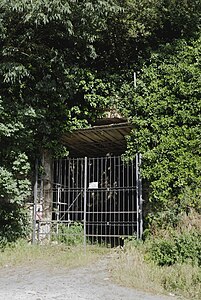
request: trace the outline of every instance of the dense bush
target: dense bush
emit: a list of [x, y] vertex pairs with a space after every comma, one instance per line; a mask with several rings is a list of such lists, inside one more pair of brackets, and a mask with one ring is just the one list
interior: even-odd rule
[[[5, 162], [3, 154], [0, 169], [0, 247], [4, 247], [8, 243], [15, 242], [18, 238], [26, 236], [29, 230], [29, 225], [27, 213], [24, 206], [25, 202], [30, 195], [30, 182], [28, 179], [28, 175], [30, 167], [27, 156], [23, 153], [17, 153], [13, 150], [11, 153], [9, 161]], [[0, 127], [0, 137], [1, 135], [1, 125]], [[5, 128], [7, 124], [4, 124]]]
[[148, 252], [148, 257], [155, 262], [160, 266], [186, 263], [191, 263], [196, 265], [201, 266], [201, 233], [195, 232], [188, 232], [181, 234], [175, 234], [171, 237], [163, 238], [156, 238], [153, 240], [149, 241]]
[[21, 206], [16, 203], [0, 203], [0, 248], [2, 248], [3, 249], [6, 245], [14, 243], [17, 239], [22, 238], [27, 236], [29, 232], [29, 225], [27, 212], [23, 206]]

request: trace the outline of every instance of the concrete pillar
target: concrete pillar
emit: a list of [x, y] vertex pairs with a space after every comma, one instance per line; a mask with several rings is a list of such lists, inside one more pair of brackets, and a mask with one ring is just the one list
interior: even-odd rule
[[41, 190], [43, 191], [42, 202], [42, 220], [40, 223], [40, 240], [48, 239], [50, 238], [51, 230], [52, 216], [53, 196], [53, 185], [52, 180], [53, 176], [52, 163], [52, 158], [50, 153], [46, 150], [44, 150], [42, 158], [42, 162], [43, 174], [41, 182]]

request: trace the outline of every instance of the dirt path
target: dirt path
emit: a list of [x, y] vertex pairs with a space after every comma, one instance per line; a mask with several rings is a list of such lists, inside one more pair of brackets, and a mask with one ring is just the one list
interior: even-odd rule
[[108, 257], [90, 266], [85, 267], [72, 270], [58, 269], [55, 265], [55, 268], [51, 270], [40, 268], [40, 266], [34, 268], [28, 267], [20, 267], [13, 269], [5, 268], [0, 270], [0, 300], [51, 300], [55, 299], [60, 300], [172, 300], [176, 297], [167, 297], [145, 294], [132, 289], [121, 287], [112, 283], [109, 278], [109, 273], [107, 270]]

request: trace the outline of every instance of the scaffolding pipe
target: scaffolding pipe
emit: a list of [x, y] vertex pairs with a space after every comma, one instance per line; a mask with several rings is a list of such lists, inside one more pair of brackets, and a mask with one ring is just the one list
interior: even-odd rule
[[137, 86], [137, 81], [136, 72], [134, 72], [133, 75], [134, 88], [138, 87]]

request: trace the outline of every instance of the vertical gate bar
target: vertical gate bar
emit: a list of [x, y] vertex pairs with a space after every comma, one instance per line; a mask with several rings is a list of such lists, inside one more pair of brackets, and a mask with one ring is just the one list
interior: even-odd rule
[[56, 207], [56, 234], [58, 237], [58, 228], [59, 212], [58, 206], [59, 192], [59, 187], [61, 183], [62, 171], [62, 161], [63, 160], [59, 159], [59, 163], [58, 176], [57, 192], [56, 201], [56, 205], [55, 203]]
[[[56, 220], [56, 208], [55, 206], [57, 194], [57, 190], [58, 174], [58, 159], [55, 159], [53, 165], [54, 166], [53, 171], [53, 197], [52, 214], [53, 216], [52, 221], [55, 220]], [[53, 222], [51, 225], [51, 231], [52, 229], [54, 230], [50, 233], [53, 234], [55, 236], [56, 233], [55, 230], [53, 223], [54, 224]]]
[[122, 172], [123, 170], [122, 174], [123, 172], [122, 178], [123, 176], [122, 180], [122, 184], [123, 198], [122, 209], [121, 214], [122, 212], [123, 228], [123, 235], [125, 235], [125, 164], [123, 159], [122, 164]]
[[130, 177], [129, 179], [130, 175], [130, 162], [127, 162], [126, 165], [127, 173], [126, 171], [127, 177], [127, 188], [131, 187], [130, 186]]
[[60, 159], [58, 159], [57, 172], [57, 183], [61, 182], [60, 181]]
[[[94, 192], [95, 192], [94, 190], [92, 194], [91, 192], [92, 200], [92, 204], [93, 202], [92, 209], [92, 236], [93, 234], [92, 240], [94, 244], [95, 238], [95, 197]], [[95, 160], [96, 162], [95, 158], [92, 158], [92, 182], [96, 181], [95, 180]]]
[[131, 184], [132, 188], [132, 205], [131, 203], [132, 207], [131, 210], [132, 210], [131, 221], [132, 219], [132, 235], [133, 235], [135, 228], [134, 228], [135, 226], [133, 224], [135, 221], [134, 219], [133, 221], [134, 213], [133, 213], [135, 210], [135, 198], [134, 191], [133, 189], [135, 184], [134, 179], [134, 162], [132, 159], [132, 180]]
[[60, 201], [60, 184], [58, 184], [58, 188], [57, 201], [57, 217], [56, 232], [58, 238], [59, 230], [59, 221], [60, 207], [59, 203]]
[[75, 160], [76, 159], [72, 158], [72, 164], [73, 162], [72, 171], [72, 204], [73, 202], [72, 209], [73, 212], [72, 213], [72, 219], [74, 223], [75, 221], [75, 207], [74, 203], [75, 195], [75, 188], [74, 190], [75, 186]]
[[63, 185], [64, 176], [63, 171], [63, 161], [61, 158], [61, 173], [60, 177], [61, 175], [60, 184], [59, 195], [59, 199], [57, 200], [59, 200], [57, 204], [58, 206], [58, 210], [59, 214], [58, 217], [59, 215], [58, 221], [60, 221], [62, 215], [60, 201], [61, 203], [61, 189]]
[[[96, 198], [96, 224], [97, 222], [96, 234], [99, 235], [99, 218], [100, 220], [99, 211], [99, 189], [97, 189], [96, 194], [97, 195]], [[99, 158], [96, 158], [97, 163], [96, 168], [96, 181], [99, 182]]]
[[136, 159], [135, 157], [136, 161], [136, 206], [137, 210], [136, 208], [137, 214], [136, 218], [137, 224], [137, 239], [139, 239], [139, 169], [138, 154], [136, 154]]
[[[142, 207], [143, 203], [142, 194], [142, 180], [140, 172], [140, 168], [139, 170], [139, 206], [140, 222], [139, 231], [140, 231], [139, 235], [140, 239], [142, 238], [143, 230], [143, 224], [142, 209], [143, 209]], [[139, 154], [139, 169], [141, 165], [142, 158], [141, 154]]]
[[[87, 201], [90, 201], [89, 212], [89, 223], [90, 223], [89, 227], [91, 231], [90, 234], [91, 234], [92, 244], [94, 241], [94, 237], [93, 235], [94, 231], [93, 222], [93, 218], [94, 202], [93, 204], [94, 200], [93, 195], [90, 190], [89, 193], [88, 198], [89, 200]], [[94, 160], [94, 158], [90, 158], [90, 178], [89, 182], [93, 182]]]
[[76, 203], [78, 204], [75, 206], [76, 210], [75, 220], [77, 221], [81, 221], [78, 218], [79, 214], [78, 216], [79, 203], [80, 199], [79, 194], [80, 192], [78, 188], [79, 188], [79, 183], [78, 179], [79, 173], [79, 160], [77, 157], [76, 162], [76, 184], [75, 189], [76, 187], [76, 192], [75, 196], [77, 200]]
[[[91, 160], [88, 156], [87, 161], [87, 181], [88, 185], [86, 188], [89, 187], [89, 184], [91, 180], [90, 177], [91, 179], [91, 174], [90, 174], [91, 172], [90, 168], [91, 162]], [[86, 236], [87, 234], [89, 235], [90, 233], [90, 213], [89, 213], [87, 218], [86, 225]], [[88, 212], [90, 211], [90, 204], [91, 206], [90, 199], [90, 195], [86, 193], [86, 206], [88, 206], [89, 207]], [[85, 165], [86, 165], [85, 161], [85, 157], [84, 160], [84, 171], [85, 169]], [[85, 170], [84, 172], [84, 182], [85, 182]], [[85, 187], [85, 183], [84, 183], [84, 187]], [[88, 237], [89, 240], [89, 236]], [[84, 210], [85, 212], [85, 209]]]
[[108, 182], [107, 175], [107, 161], [108, 157], [105, 157], [104, 171], [105, 177], [105, 199], [106, 215], [105, 230], [106, 237], [107, 235], [106, 239], [108, 242], [108, 200], [107, 185], [107, 180]]
[[114, 171], [113, 176], [114, 176], [113, 181], [113, 190], [114, 200], [113, 198], [114, 204], [114, 235], [116, 235], [116, 212], [117, 208], [116, 203], [116, 157], [113, 157], [113, 171], [114, 169], [113, 173]]
[[[80, 183], [81, 193], [84, 193], [83, 192], [84, 185], [83, 182], [83, 173], [84, 169], [83, 166], [84, 168], [83, 164], [84, 160], [82, 158], [81, 160], [80, 175]], [[80, 207], [81, 211], [81, 220], [83, 220], [83, 216], [84, 218], [83, 213], [83, 194], [82, 194], [81, 199], [81, 209]]]
[[127, 211], [126, 213], [127, 219], [126, 218], [127, 222], [127, 230], [126, 228], [127, 235], [130, 235], [130, 224], [129, 220], [130, 221], [129, 217], [130, 207], [130, 188], [129, 190], [130, 184], [130, 163], [127, 163], [127, 209], [126, 207]]
[[32, 244], [36, 243], [35, 242], [36, 226], [36, 218], [37, 202], [37, 198], [38, 182], [38, 159], [36, 159], [35, 164], [35, 176], [34, 193], [34, 197], [33, 214], [33, 225], [32, 240]]
[[[91, 158], [88, 158], [87, 165], [87, 171], [88, 183], [92, 182], [91, 181]], [[91, 215], [89, 212], [88, 217], [88, 219], [86, 225], [86, 233], [91, 234]], [[89, 209], [89, 211], [90, 213], [91, 205], [90, 192], [87, 196], [87, 200], [88, 204], [87, 202]], [[92, 240], [92, 237], [91, 238]]]
[[[67, 161], [68, 161], [68, 184], [67, 188], [68, 190], [68, 194], [67, 209], [68, 209], [70, 205], [71, 192], [70, 187], [71, 189], [70, 182], [70, 174], [71, 160], [69, 157]], [[70, 225], [70, 211], [68, 211], [68, 228]]]
[[120, 229], [122, 221], [121, 220], [121, 213], [120, 215], [121, 207], [121, 159], [119, 156], [117, 160], [118, 162], [118, 235], [120, 235]]
[[78, 187], [80, 188], [80, 197], [79, 212], [79, 216], [81, 222], [83, 220], [82, 215], [82, 183], [81, 178], [82, 168], [81, 164], [82, 166], [82, 160], [80, 157], [79, 162], [79, 183]]
[[111, 246], [112, 236], [111, 238], [112, 228], [112, 204], [111, 185], [112, 178], [111, 169], [112, 171], [111, 164], [111, 155], [109, 158], [109, 193], [110, 209], [110, 216], [109, 220], [110, 220], [109, 227], [110, 243]]
[[84, 164], [84, 252], [86, 255], [86, 222], [87, 220], [86, 215], [87, 211], [86, 213], [87, 207], [87, 157], [85, 157]]
[[[40, 193], [39, 202], [42, 202], [43, 204], [44, 187], [44, 175], [40, 175]], [[43, 208], [42, 209], [43, 211]]]
[[[64, 193], [63, 191], [64, 198], [64, 201], [62, 202], [66, 203], [66, 191], [67, 179], [67, 175], [66, 177], [67, 173], [67, 161], [65, 158], [64, 176], [65, 176], [64, 179], [64, 187], [63, 185], [64, 191], [63, 189]], [[64, 210], [63, 208], [65, 214], [66, 205], [64, 203]]]
[[100, 185], [101, 189], [101, 195], [100, 199], [101, 203], [101, 219], [100, 228], [101, 234], [100, 232], [101, 236], [101, 243], [102, 243], [103, 227], [103, 216], [104, 204], [103, 200], [104, 202], [103, 191], [103, 159], [101, 156], [100, 161], [100, 175], [101, 187]]
[[106, 236], [107, 232], [106, 228], [107, 216], [107, 207], [106, 194], [106, 190], [105, 173], [105, 159], [107, 158], [102, 157], [102, 181], [103, 191], [102, 189], [103, 195], [103, 209], [105, 213], [103, 217], [104, 220], [102, 224], [103, 232], [103, 236], [105, 236], [104, 241], [106, 244]]
[[59, 163], [60, 161], [59, 168], [59, 184], [61, 184], [62, 180], [62, 161], [60, 158]]

